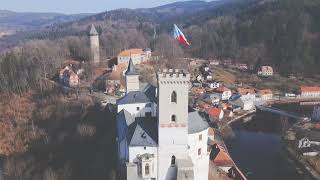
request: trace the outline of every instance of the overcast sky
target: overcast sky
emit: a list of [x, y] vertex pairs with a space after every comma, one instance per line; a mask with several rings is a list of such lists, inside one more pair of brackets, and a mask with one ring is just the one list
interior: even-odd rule
[[9, 10], [23, 12], [58, 12], [70, 14], [71, 13], [95, 13], [104, 11], [109, 10], [121, 8], [140, 8], [153, 7], [174, 2], [179, 1], [184, 1], [182, 0], [0, 0], [1, 1], [0, 5], [0, 9], [5, 10]]

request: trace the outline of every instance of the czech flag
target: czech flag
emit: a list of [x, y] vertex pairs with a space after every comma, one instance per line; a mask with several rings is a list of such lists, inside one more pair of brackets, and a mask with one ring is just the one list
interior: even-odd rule
[[190, 43], [188, 42], [186, 38], [182, 32], [177, 26], [178, 25], [174, 24], [174, 38], [179, 41], [186, 45], [190, 46]]

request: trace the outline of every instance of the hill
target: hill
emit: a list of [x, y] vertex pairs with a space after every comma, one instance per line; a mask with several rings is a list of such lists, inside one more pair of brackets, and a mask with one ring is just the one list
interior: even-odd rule
[[[237, 62], [247, 63], [255, 66], [264, 65], [272, 65], [276, 71], [284, 75], [293, 74], [302, 74], [309, 76], [320, 74], [318, 70], [320, 54], [318, 50], [320, 43], [320, 2], [316, 0], [221, 0], [212, 2], [198, 1], [185, 1], [152, 8], [136, 9], [121, 9], [109, 11], [86, 17], [76, 21], [56, 24], [42, 31], [21, 36], [14, 39], [57, 39], [69, 36], [87, 36], [89, 24], [95, 24], [101, 34], [102, 48], [104, 48], [107, 56], [113, 56], [122, 49], [133, 47], [151, 47], [156, 51], [157, 45], [163, 38], [163, 34], [170, 34], [174, 23], [178, 24], [182, 29], [191, 43], [191, 47], [180, 46], [186, 55], [208, 59], [215, 58], [225, 59], [229, 58]], [[4, 40], [11, 41], [10, 37]]]
[[10, 29], [8, 28], [13, 29], [17, 31], [26, 30], [34, 30], [43, 28], [54, 24], [68, 22], [78, 20], [82, 18], [93, 14], [78, 14], [68, 15], [57, 13], [43, 13], [21, 12], [16, 12], [5, 10], [0, 10], [0, 27]]

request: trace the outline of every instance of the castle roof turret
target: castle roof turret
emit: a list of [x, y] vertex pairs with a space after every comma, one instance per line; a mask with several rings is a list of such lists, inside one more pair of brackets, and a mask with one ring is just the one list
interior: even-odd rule
[[98, 33], [94, 25], [93, 24], [91, 25], [90, 36], [94, 36], [99, 34]]
[[125, 71], [125, 75], [139, 75], [139, 74], [136, 70], [133, 63], [132, 59], [130, 58], [128, 67], [126, 73]]

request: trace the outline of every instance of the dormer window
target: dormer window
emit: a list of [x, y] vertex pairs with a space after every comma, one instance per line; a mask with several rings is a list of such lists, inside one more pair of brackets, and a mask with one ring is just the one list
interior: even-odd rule
[[177, 103], [177, 94], [174, 90], [171, 95], [171, 102], [173, 103]]

